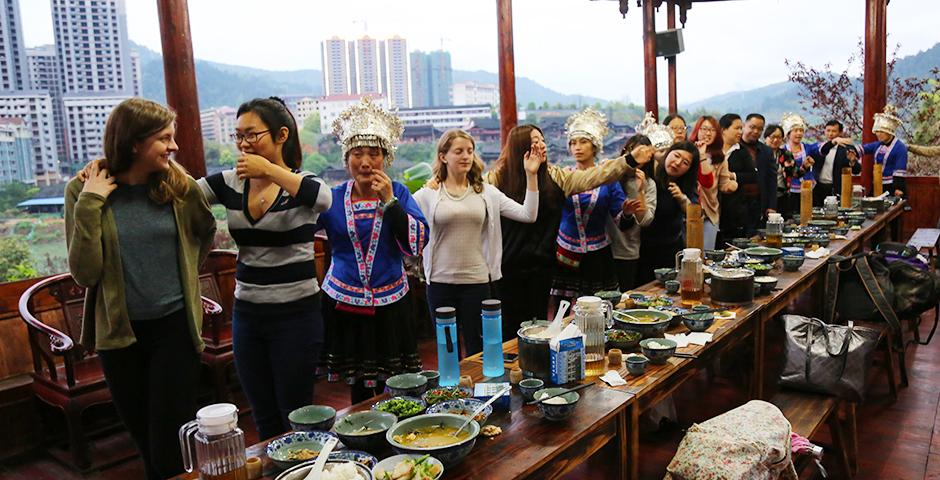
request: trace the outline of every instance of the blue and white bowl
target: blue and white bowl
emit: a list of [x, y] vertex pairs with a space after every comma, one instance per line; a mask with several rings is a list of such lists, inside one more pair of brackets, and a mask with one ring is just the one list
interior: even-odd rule
[[470, 434], [465, 439], [450, 445], [438, 447], [418, 447], [401, 444], [393, 439], [397, 435], [403, 435], [415, 429], [424, 428], [434, 425], [444, 425], [450, 427], [458, 428], [467, 420], [464, 416], [447, 414], [427, 414], [414, 417], [399, 422], [386, 432], [386, 440], [398, 454], [413, 454], [420, 455], [429, 454], [438, 460], [447, 468], [457, 464], [469, 454], [473, 447], [480, 432], [480, 425], [473, 420], [463, 429]]
[[[431, 414], [442, 413], [453, 414], [468, 417], [478, 408], [486, 402], [473, 398], [460, 399], [450, 400], [438, 403], [428, 408], [427, 413]], [[475, 419], [479, 424], [483, 425], [493, 411], [492, 405], [488, 405]]]
[[[335, 433], [323, 431], [300, 431], [286, 434], [269, 442], [266, 448], [266, 455], [281, 469], [286, 469], [307, 461], [314, 459], [290, 460], [288, 456], [292, 450], [303, 449], [309, 449], [317, 452], [321, 451], [323, 447], [329, 438], [338, 438]], [[343, 443], [338, 443], [335, 449], [339, 449], [344, 448]]]

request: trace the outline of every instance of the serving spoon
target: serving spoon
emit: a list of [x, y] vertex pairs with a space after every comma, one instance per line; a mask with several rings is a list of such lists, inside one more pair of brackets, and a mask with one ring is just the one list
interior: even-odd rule
[[484, 403], [475, 409], [465, 422], [454, 432], [451, 436], [455, 437], [480, 413], [488, 406], [494, 402], [498, 398], [511, 389], [511, 386], [505, 386]]

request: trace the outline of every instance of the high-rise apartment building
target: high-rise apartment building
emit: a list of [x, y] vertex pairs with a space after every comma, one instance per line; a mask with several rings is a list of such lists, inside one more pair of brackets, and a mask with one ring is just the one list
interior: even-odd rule
[[6, 184], [16, 181], [26, 183], [34, 183], [35, 179], [33, 175], [33, 157], [31, 133], [25, 122], [20, 118], [0, 118], [0, 184]]
[[376, 39], [366, 36], [355, 41], [356, 53], [356, 60], [358, 79], [357, 91], [359, 94], [376, 93], [382, 93], [383, 86], [380, 74], [380, 60], [379, 43]]
[[26, 62], [25, 47], [23, 43], [22, 28], [18, 0], [0, 0], [0, 91], [29, 90], [30, 86]]
[[[57, 138], [62, 139], [66, 138], [62, 109], [61, 72], [55, 46], [50, 44], [27, 49], [26, 52], [30, 81], [35, 90], [48, 92], [52, 100], [53, 119]], [[63, 160], [66, 156], [66, 148], [65, 141], [56, 141], [58, 158]], [[42, 171], [41, 166], [37, 164], [37, 171]]]
[[77, 172], [90, 160], [103, 156], [102, 139], [105, 125], [109, 114], [118, 104], [128, 98], [126, 94], [107, 92], [88, 92], [84, 93], [65, 94], [63, 98], [63, 112], [66, 123], [68, 149], [68, 165], [70, 172]]
[[499, 93], [497, 84], [479, 83], [472, 81], [453, 83], [451, 94], [453, 105], [457, 106], [466, 105], [487, 104], [495, 106], [499, 104]]
[[451, 96], [452, 72], [449, 52], [440, 50], [427, 53], [416, 51], [411, 53], [411, 77], [412, 107], [440, 106], [447, 106], [452, 104]]
[[57, 154], [57, 146], [58, 140], [55, 129], [52, 98], [48, 92], [40, 91], [19, 91], [13, 92], [0, 93], [0, 118], [21, 118], [31, 133], [32, 143], [33, 168], [37, 182], [45, 185], [60, 181], [60, 163]]
[[64, 95], [81, 92], [110, 92], [133, 95], [133, 76], [127, 29], [125, 0], [52, 0], [53, 27], [63, 82], [62, 87]]
[[407, 42], [404, 38], [395, 36], [385, 40], [385, 69], [387, 73], [385, 77], [386, 95], [392, 108], [409, 108], [411, 104], [408, 61]]
[[206, 141], [220, 143], [231, 142], [229, 135], [235, 133], [235, 126], [237, 122], [236, 114], [237, 110], [228, 106], [217, 107], [200, 111], [201, 129], [203, 137]]
[[132, 94], [135, 96], [142, 96], [142, 75], [140, 53], [133, 49], [130, 53], [132, 84]]
[[358, 94], [358, 82], [356, 54], [355, 42], [349, 41], [351, 42], [347, 42], [347, 52], [348, 56], [347, 60], [349, 80], [349, 94]]
[[328, 96], [349, 93], [349, 80], [347, 64], [346, 45], [345, 40], [335, 36], [321, 42], [321, 65], [323, 76], [323, 93]]

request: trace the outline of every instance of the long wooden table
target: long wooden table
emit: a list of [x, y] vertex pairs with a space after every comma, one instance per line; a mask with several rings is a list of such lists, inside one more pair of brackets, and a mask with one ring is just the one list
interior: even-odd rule
[[[664, 365], [650, 365], [645, 374], [638, 377], [629, 376], [624, 364], [618, 369], [628, 384], [614, 389], [593, 377], [584, 380], [597, 384], [581, 392], [581, 400], [573, 416], [562, 422], [550, 422], [542, 418], [536, 407], [522, 405], [521, 397], [513, 389], [511, 412], [495, 412], [486, 423], [501, 426], [503, 433], [492, 439], [480, 437], [469, 459], [445, 472], [446, 479], [526, 478], [543, 479], [560, 477], [585, 461], [602, 461], [611, 472], [603, 478], [639, 478], [639, 417], [720, 355], [750, 340], [753, 344], [753, 375], [751, 394], [754, 398], [765, 398], [766, 365], [766, 330], [768, 322], [785, 309], [790, 302], [820, 283], [818, 278], [825, 273], [826, 258], [815, 260], [808, 258], [798, 272], [773, 271], [779, 279], [777, 289], [770, 295], [757, 297], [753, 304], [731, 309], [736, 314], [734, 319], [716, 321], [708, 331], [714, 335], [712, 341], [703, 346], [693, 345], [677, 350], [696, 358], [671, 357]], [[832, 254], [850, 254], [863, 248], [873, 238], [890, 229], [894, 237], [901, 231], [899, 224], [904, 205], [903, 201], [871, 220], [866, 220], [861, 229], [849, 232], [846, 240], [833, 240], [828, 248]], [[478, 382], [484, 380], [480, 354], [461, 361], [461, 372]], [[264, 454], [265, 440], [248, 448], [248, 455], [262, 457], [266, 478], [273, 478], [278, 473]], [[381, 396], [337, 412], [338, 418], [350, 413], [369, 409]], [[655, 294], [666, 294], [659, 285], [651, 283], [635, 290]], [[516, 339], [504, 344], [504, 352], [517, 352]], [[687, 331], [682, 326], [670, 330], [674, 333]], [[507, 370], [516, 364], [506, 363]]]

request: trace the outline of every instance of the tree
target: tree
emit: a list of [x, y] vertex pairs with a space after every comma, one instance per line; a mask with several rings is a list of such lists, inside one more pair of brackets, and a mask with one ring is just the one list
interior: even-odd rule
[[528, 102], [526, 106], [526, 110], [529, 111], [533, 111], [537, 109], [535, 102]]
[[[861, 115], [864, 110], [863, 97], [863, 79], [852, 76], [850, 72], [859, 70], [864, 56], [864, 46], [860, 39], [856, 52], [850, 55], [845, 69], [838, 73], [832, 72], [831, 64], [827, 63], [820, 69], [809, 66], [800, 61], [785, 60], [785, 64], [790, 70], [789, 80], [801, 87], [799, 91], [800, 103], [805, 110], [813, 113], [823, 119], [821, 124], [813, 127], [821, 132], [827, 119], [837, 119], [845, 124], [845, 132], [852, 136], [861, 134], [864, 125]], [[918, 116], [926, 98], [922, 94], [930, 85], [931, 81], [940, 81], [940, 70], [934, 67], [929, 77], [923, 78], [910, 77], [900, 78], [893, 74], [897, 59], [898, 44], [887, 66], [887, 102], [897, 107], [899, 116], [910, 126], [914, 126], [914, 121], [922, 119]], [[931, 108], [924, 116], [935, 118], [937, 108]], [[909, 138], [913, 129], [906, 132]], [[932, 90], [937, 91], [935, 83]]]
[[5, 211], [15, 207], [17, 204], [30, 198], [38, 192], [39, 188], [15, 180], [14, 182], [4, 185], [0, 189], [0, 211]]
[[592, 107], [596, 110], [598, 110], [598, 111], [602, 109], [602, 106], [600, 102], [595, 102]]
[[325, 156], [317, 152], [306, 155], [303, 160], [302, 169], [319, 175], [324, 171], [331, 166], [329, 159]]
[[538, 116], [534, 113], [530, 112], [527, 112], [527, 114], [525, 118], [525, 123], [527, 124], [539, 126], [538, 120]]
[[237, 156], [232, 150], [227, 148], [222, 148], [220, 152], [218, 160], [218, 164], [223, 167], [235, 167], [237, 160]]
[[550, 107], [549, 102], [545, 101], [544, 101], [539, 109], [546, 110], [550, 109]]
[[309, 116], [304, 120], [304, 124], [303, 131], [304, 131], [319, 135], [321, 132], [321, 121], [320, 117], [319, 112], [315, 112]]
[[25, 241], [17, 237], [7, 236], [0, 239], [0, 282], [6, 282], [31, 278], [38, 276], [29, 248]]

